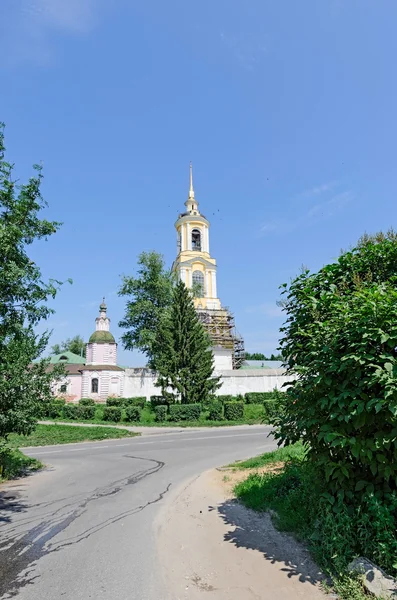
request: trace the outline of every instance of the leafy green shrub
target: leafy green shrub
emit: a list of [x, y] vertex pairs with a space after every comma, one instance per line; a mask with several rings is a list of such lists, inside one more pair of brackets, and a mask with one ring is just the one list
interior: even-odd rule
[[217, 395], [216, 398], [217, 401], [222, 403], [223, 404], [226, 402], [231, 402], [235, 400], [235, 397], [232, 395]]
[[132, 397], [130, 398], [124, 398], [123, 400], [123, 404], [125, 407], [129, 406], [133, 406], [138, 407], [142, 409], [145, 408], [146, 404], [147, 404], [146, 397]]
[[163, 405], [167, 405], [168, 407], [168, 404], [166, 400], [163, 396], [157, 395], [154, 395], [150, 396], [150, 405], [153, 410], [156, 406]]
[[63, 416], [65, 419], [74, 420], [78, 420], [79, 416], [79, 406], [75, 404], [64, 404], [62, 412], [63, 412]]
[[201, 404], [177, 404], [169, 406], [169, 421], [196, 421], [200, 419], [201, 409]]
[[279, 403], [275, 400], [268, 400], [263, 403], [264, 411], [264, 420], [268, 423], [272, 424], [275, 419], [279, 417], [279, 413], [278, 409], [279, 407]]
[[223, 420], [223, 406], [222, 402], [213, 402], [208, 406], [209, 412], [208, 419], [214, 421], [219, 421]]
[[38, 409], [36, 414], [37, 418], [47, 418], [54, 419], [59, 418], [63, 416], [63, 408], [64, 404], [55, 400], [48, 402], [38, 403], [37, 409]]
[[123, 406], [123, 398], [109, 397], [108, 397], [106, 401], [106, 406], [111, 407], [119, 407]]
[[154, 410], [157, 422], [165, 422], [167, 419], [167, 414], [168, 406], [166, 405], [158, 405], [154, 407]]
[[96, 404], [95, 400], [90, 398], [81, 398], [79, 401], [79, 405], [84, 406], [95, 406]]
[[264, 404], [244, 404], [244, 419], [248, 421], [252, 421], [254, 420], [258, 422], [258, 423], [263, 422], [264, 414]]
[[127, 421], [139, 422], [140, 421], [141, 413], [141, 408], [138, 406], [127, 406], [125, 409], [125, 417]]
[[233, 421], [242, 420], [244, 416], [244, 404], [241, 402], [226, 402], [224, 405], [224, 413], [226, 420]]
[[103, 420], [108, 421], [118, 422], [121, 421], [122, 415], [122, 410], [120, 407], [116, 406], [105, 406], [103, 412]]
[[25, 455], [18, 449], [12, 449], [0, 441], [0, 481], [6, 479], [12, 478], [26, 474], [26, 469], [36, 470], [44, 466], [36, 459], [31, 458]]
[[83, 420], [93, 420], [95, 417], [96, 406], [86, 405], [79, 405], [77, 408], [77, 418]]
[[249, 392], [245, 394], [244, 399], [246, 404], [257, 404], [262, 403], [269, 400], [282, 400], [286, 398], [286, 393], [275, 389], [270, 392]]
[[224, 406], [225, 412], [225, 419], [228, 421], [241, 421], [244, 417], [244, 402], [225, 402]]
[[371, 492], [381, 496], [392, 493], [397, 487], [397, 463], [395, 453], [397, 402], [397, 288], [397, 237], [394, 231], [361, 239], [356, 248], [342, 254], [336, 262], [325, 266], [317, 273], [303, 272], [288, 286], [284, 285], [286, 325], [283, 329], [282, 352], [286, 359], [288, 374], [299, 374], [288, 390], [290, 401], [285, 403], [283, 414], [275, 421], [277, 438], [283, 443], [292, 443], [300, 438], [309, 445], [309, 457], [319, 469], [323, 469], [328, 481], [328, 491], [334, 495], [343, 495], [351, 501], [355, 496], [360, 498]]
[[65, 405], [66, 403], [66, 402], [65, 398], [59, 397], [55, 397], [51, 402], [55, 403], [59, 405]]

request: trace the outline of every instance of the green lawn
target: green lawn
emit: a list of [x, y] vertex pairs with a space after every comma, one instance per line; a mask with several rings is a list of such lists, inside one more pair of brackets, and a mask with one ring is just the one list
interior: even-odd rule
[[304, 446], [300, 443], [298, 443], [293, 445], [279, 448], [274, 451], [262, 454], [256, 457], [251, 458], [245, 461], [238, 461], [228, 466], [238, 469], [249, 469], [258, 468], [272, 463], [285, 462], [294, 459], [303, 459], [305, 454]]
[[25, 455], [17, 449], [13, 449], [2, 447], [0, 451], [0, 482], [24, 475], [28, 472], [40, 469], [43, 466], [41, 462], [36, 459], [29, 457]]
[[30, 436], [24, 436], [13, 434], [8, 437], [8, 445], [14, 448], [33, 446], [51, 445], [90, 441], [96, 441], [108, 439], [116, 439], [135, 436], [139, 434], [122, 429], [117, 429], [109, 427], [91, 427], [64, 425], [53, 424], [55, 425], [38, 425], [35, 431]]

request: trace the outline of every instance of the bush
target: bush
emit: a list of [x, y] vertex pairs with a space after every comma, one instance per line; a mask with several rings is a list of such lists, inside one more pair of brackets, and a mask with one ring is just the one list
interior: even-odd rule
[[123, 404], [123, 398], [108, 397], [106, 401], [106, 406], [111, 407], [121, 407]]
[[235, 397], [232, 395], [217, 395], [216, 398], [217, 401], [222, 403], [223, 404], [227, 402], [231, 402], [235, 400]]
[[57, 397], [50, 402], [52, 402], [62, 406], [66, 404], [66, 402], [65, 398]]
[[141, 413], [141, 408], [138, 406], [127, 406], [125, 410], [125, 417], [127, 421], [139, 422], [140, 421]]
[[255, 420], [259, 423], [264, 421], [264, 404], [244, 404], [244, 420], [251, 421]]
[[220, 402], [212, 402], [209, 406], [209, 412], [208, 419], [214, 421], [219, 421], [223, 420], [223, 404]]
[[63, 404], [54, 400], [49, 402], [44, 402], [38, 406], [37, 418], [49, 418], [54, 419], [63, 417]]
[[196, 421], [200, 419], [201, 409], [201, 404], [176, 404], [169, 407], [169, 417], [170, 421]]
[[63, 417], [66, 419], [73, 420], [77, 420], [79, 417], [79, 406], [75, 404], [65, 404], [62, 411], [63, 413]]
[[257, 404], [262, 403], [269, 400], [275, 400], [277, 399], [281, 401], [282, 399], [286, 398], [286, 393], [275, 389], [270, 392], [250, 392], [245, 394], [244, 399], [246, 404]]
[[105, 406], [103, 412], [103, 420], [107, 421], [120, 422], [122, 417], [122, 410], [120, 407], [116, 406]]
[[268, 423], [272, 424], [274, 420], [280, 416], [280, 403], [276, 400], [268, 400], [263, 403], [264, 411], [264, 420]]
[[280, 343], [289, 374], [298, 374], [287, 391], [292, 400], [286, 403], [283, 415], [276, 423], [276, 437], [282, 443], [292, 443], [300, 438], [310, 447], [309, 458], [326, 474], [329, 494], [346, 496], [351, 502], [355, 496], [360, 498], [369, 493], [382, 497], [397, 490], [397, 463], [395, 454], [397, 379], [396, 347], [397, 343], [397, 237], [394, 231], [363, 237], [355, 248], [343, 253], [336, 261], [325, 266], [317, 273], [303, 272], [288, 286], [284, 286], [284, 306], [286, 324], [282, 331], [284, 336]]
[[167, 405], [168, 407], [168, 404], [166, 400], [163, 396], [155, 395], [151, 396], [150, 397], [150, 405], [153, 410], [156, 406], [164, 405]]
[[95, 400], [90, 398], [81, 398], [79, 401], [79, 405], [84, 406], [95, 406], [96, 404]]
[[142, 409], [145, 408], [146, 404], [147, 404], [146, 397], [133, 397], [129, 398], [124, 398], [123, 400], [123, 404], [125, 407], [130, 406], [138, 407]]
[[168, 406], [166, 405], [156, 405], [154, 409], [155, 414], [157, 423], [158, 422], [165, 422], [167, 419], [167, 414]]
[[95, 417], [96, 406], [86, 405], [79, 405], [77, 408], [77, 418], [83, 420], [93, 420]]
[[224, 412], [226, 420], [233, 421], [242, 420], [244, 416], [244, 404], [241, 402], [226, 402], [224, 405]]

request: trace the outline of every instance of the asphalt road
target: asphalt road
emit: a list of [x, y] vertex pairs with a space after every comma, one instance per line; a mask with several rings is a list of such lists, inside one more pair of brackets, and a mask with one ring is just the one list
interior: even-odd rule
[[266, 436], [270, 429], [264, 425], [235, 429], [209, 429], [110, 441], [26, 449], [26, 453], [38, 458], [47, 465], [47, 470], [0, 487], [0, 599], [17, 598], [23, 600], [77, 600], [81, 599], [130, 600], [173, 600], [164, 586], [158, 561], [154, 520], [166, 503], [171, 503], [182, 483], [206, 470], [274, 448], [276, 444]]

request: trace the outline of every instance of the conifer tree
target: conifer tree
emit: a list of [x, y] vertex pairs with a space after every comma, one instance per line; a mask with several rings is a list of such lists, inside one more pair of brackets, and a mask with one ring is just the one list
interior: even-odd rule
[[219, 377], [213, 377], [214, 365], [211, 342], [200, 321], [194, 307], [192, 295], [181, 280], [174, 289], [170, 313], [159, 327], [155, 345], [156, 363], [159, 375], [156, 385], [161, 388], [164, 397], [180, 401], [182, 403], [198, 403], [203, 402], [220, 387]]

